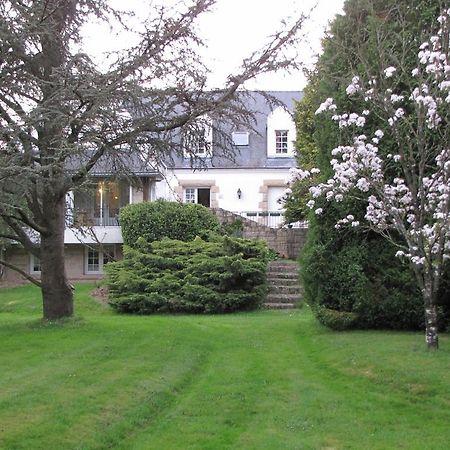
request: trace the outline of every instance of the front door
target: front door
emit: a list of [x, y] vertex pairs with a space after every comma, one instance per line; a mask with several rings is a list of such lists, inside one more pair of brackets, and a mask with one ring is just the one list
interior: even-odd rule
[[285, 187], [272, 187], [272, 186], [268, 188], [268, 195], [267, 199], [268, 203], [268, 211], [279, 211], [283, 209], [283, 206], [280, 200], [283, 196], [285, 191]]
[[197, 203], [209, 208], [210, 206], [210, 188], [198, 188], [197, 191]]

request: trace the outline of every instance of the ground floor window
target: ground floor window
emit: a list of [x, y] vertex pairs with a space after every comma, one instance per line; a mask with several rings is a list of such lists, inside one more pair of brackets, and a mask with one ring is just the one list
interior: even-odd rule
[[204, 205], [202, 206], [210, 207], [211, 195], [210, 188], [194, 188], [190, 187], [184, 189], [184, 203], [196, 203]]
[[100, 274], [104, 273], [104, 266], [109, 262], [114, 260], [115, 254], [115, 249], [113, 245], [107, 245], [103, 246], [91, 246], [86, 248], [85, 257], [85, 270], [87, 274]]
[[33, 274], [40, 274], [41, 272], [41, 263], [40, 258], [34, 255], [30, 255], [30, 272]]

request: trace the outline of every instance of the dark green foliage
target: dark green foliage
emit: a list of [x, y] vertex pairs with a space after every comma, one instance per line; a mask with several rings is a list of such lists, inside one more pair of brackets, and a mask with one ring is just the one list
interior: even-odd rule
[[222, 224], [222, 230], [224, 234], [235, 237], [242, 238], [243, 234], [244, 227], [242, 219], [235, 219], [233, 222]]
[[358, 322], [358, 318], [357, 314], [350, 312], [334, 310], [335, 309], [329, 309], [323, 306], [316, 306], [313, 310], [317, 319], [324, 325], [334, 330], [341, 331], [350, 329], [355, 327]]
[[266, 283], [267, 248], [263, 242], [216, 236], [208, 242], [198, 237], [189, 242], [167, 239], [150, 243], [141, 238], [137, 241], [135, 248], [124, 246], [124, 259], [106, 266], [106, 283], [109, 289], [109, 302], [117, 311], [125, 313], [148, 314], [160, 312], [219, 313], [257, 308], [265, 297]]
[[[304, 170], [309, 170], [318, 166], [318, 147], [314, 138], [314, 134], [316, 125], [316, 117], [314, 113], [317, 108], [317, 91], [318, 81], [317, 77], [312, 76], [309, 84], [305, 87], [302, 100], [296, 104], [295, 117], [296, 131], [297, 135], [295, 144], [297, 165]], [[292, 193], [288, 197], [285, 203], [285, 222], [289, 223], [307, 219], [309, 209], [305, 204], [310, 200], [309, 189], [312, 185], [317, 183], [317, 176], [302, 180], [298, 180], [290, 186]]]
[[[374, 233], [362, 233], [354, 229], [338, 232], [332, 226], [346, 209], [350, 208], [350, 204], [328, 205], [322, 216], [311, 223], [307, 242], [301, 260], [301, 273], [305, 288], [305, 298], [315, 312], [321, 322], [335, 329], [343, 329], [348, 327], [371, 328], [416, 329], [423, 327], [423, 306], [420, 292], [417, 287], [412, 271], [407, 266], [403, 266], [398, 259], [394, 258], [395, 248]], [[350, 313], [341, 315], [337, 312]]]
[[211, 231], [219, 230], [219, 222], [212, 212], [207, 208], [199, 204], [184, 204], [162, 200], [158, 200], [153, 202], [146, 202], [128, 205], [120, 210], [120, 221], [124, 242], [127, 246], [136, 247], [138, 239], [142, 237], [149, 242], [166, 238], [175, 239], [183, 241], [193, 240], [197, 236], [204, 237]]
[[[310, 217], [310, 229], [301, 263], [306, 298], [322, 323], [336, 329], [344, 329], [348, 327], [414, 329], [423, 327], [423, 305], [416, 281], [410, 268], [394, 257], [397, 248], [382, 237], [366, 230], [358, 229], [334, 229], [336, 222], [350, 213], [363, 223], [364, 208], [355, 201], [347, 201], [339, 204], [317, 203], [324, 211], [320, 217]], [[305, 168], [319, 167], [325, 180], [331, 175], [331, 150], [342, 142], [342, 131], [325, 115], [314, 116], [315, 109], [328, 97], [333, 98], [340, 112], [355, 110], [361, 111], [368, 107], [364, 103], [347, 97], [345, 90], [354, 75], [359, 74], [364, 81], [379, 76], [389, 65], [406, 67], [408, 75], [416, 63], [417, 50], [425, 35], [434, 27], [441, 5], [434, 0], [420, 0], [413, 2], [406, 0], [347, 0], [344, 7], [346, 15], [337, 17], [331, 25], [330, 34], [324, 41], [324, 48], [302, 102], [298, 105], [296, 117], [299, 140], [297, 146], [299, 163]], [[293, 214], [304, 214], [308, 184], [304, 182], [293, 187], [294, 196], [289, 207]], [[369, 118], [363, 134], [370, 135], [377, 128], [384, 128], [374, 112]], [[445, 298], [450, 298], [450, 292], [444, 285], [441, 291], [442, 317], [445, 323]], [[393, 153], [387, 135], [379, 152]], [[408, 91], [408, 79], [399, 79], [399, 88]]]

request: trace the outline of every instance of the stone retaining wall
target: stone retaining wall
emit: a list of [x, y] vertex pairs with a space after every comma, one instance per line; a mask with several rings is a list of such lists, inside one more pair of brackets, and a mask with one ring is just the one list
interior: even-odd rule
[[307, 232], [307, 228], [271, 228], [261, 225], [254, 221], [222, 209], [216, 208], [212, 210], [222, 224], [231, 223], [237, 220], [243, 221], [243, 237], [249, 239], [260, 239], [266, 241], [268, 247], [280, 254], [283, 258], [296, 259], [301, 254], [306, 238]]

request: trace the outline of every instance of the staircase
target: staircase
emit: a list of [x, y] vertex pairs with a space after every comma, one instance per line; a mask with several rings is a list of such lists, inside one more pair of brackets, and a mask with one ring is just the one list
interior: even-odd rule
[[296, 308], [301, 299], [302, 290], [299, 283], [298, 274], [298, 265], [296, 261], [280, 260], [269, 262], [268, 269], [268, 279], [269, 289], [264, 306], [269, 309], [289, 309]]

